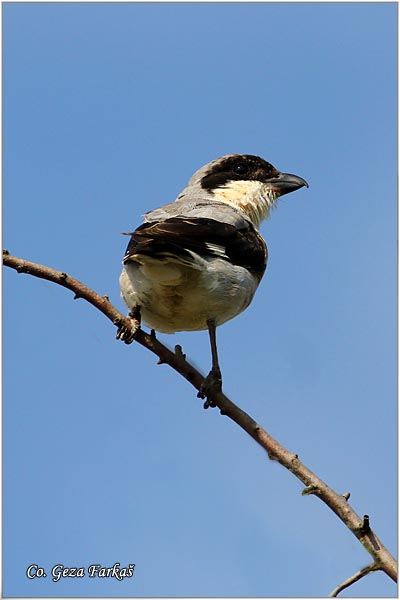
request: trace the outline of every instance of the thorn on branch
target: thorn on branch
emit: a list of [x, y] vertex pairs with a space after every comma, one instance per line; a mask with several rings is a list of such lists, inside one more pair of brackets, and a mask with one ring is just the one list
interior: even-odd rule
[[275, 452], [268, 450], [267, 451], [267, 452], [269, 460], [274, 461], [279, 461], [279, 459]]
[[103, 298], [105, 301], [110, 302], [110, 299], [108, 295], [104, 295]]
[[380, 547], [378, 542], [373, 532], [370, 527], [370, 522], [369, 517], [368, 515], [364, 515], [362, 524], [360, 525], [359, 529], [362, 535], [366, 536], [373, 547], [375, 551], [379, 551]]
[[3, 252], [3, 256], [9, 255], [10, 253], [7, 249], [3, 249], [2, 254]]
[[177, 356], [181, 357], [186, 358], [186, 356], [183, 352], [182, 350], [182, 346], [178, 344], [176, 345], [175, 346], [175, 352], [176, 356]]
[[363, 523], [361, 524], [360, 529], [361, 533], [366, 534], [368, 534], [371, 530], [370, 528], [369, 515], [364, 515], [363, 519]]
[[64, 272], [61, 272], [60, 275], [60, 279], [64, 281], [66, 281], [68, 277], [68, 274]]
[[154, 341], [156, 338], [156, 331], [153, 329], [152, 328], [150, 332], [150, 336]]
[[342, 495], [345, 500], [348, 501], [351, 495], [350, 492], [345, 492], [347, 493], [343, 493]]
[[314, 485], [310, 485], [303, 489], [303, 490], [301, 494], [302, 496], [314, 494], [319, 494], [319, 490], [318, 486]]
[[182, 350], [182, 346], [178, 344], [179, 345], [175, 345], [175, 355], [178, 365], [183, 366], [186, 362], [186, 354], [184, 354]]

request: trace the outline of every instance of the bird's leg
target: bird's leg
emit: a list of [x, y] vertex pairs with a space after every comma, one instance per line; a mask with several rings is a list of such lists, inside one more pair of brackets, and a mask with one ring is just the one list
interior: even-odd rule
[[216, 337], [216, 325], [214, 319], [208, 319], [207, 323], [210, 339], [212, 359], [212, 369], [204, 380], [199, 392], [198, 393], [198, 398], [207, 398], [204, 404], [204, 408], [215, 407], [216, 405], [212, 398], [214, 393], [221, 391], [222, 385], [222, 377], [219, 365], [217, 348]]
[[137, 332], [140, 328], [141, 324], [141, 316], [140, 307], [141, 306], [137, 305], [129, 312], [128, 317], [130, 322], [130, 326], [123, 324], [119, 326], [117, 332], [116, 339], [119, 339], [127, 344], [131, 344], [134, 340]]

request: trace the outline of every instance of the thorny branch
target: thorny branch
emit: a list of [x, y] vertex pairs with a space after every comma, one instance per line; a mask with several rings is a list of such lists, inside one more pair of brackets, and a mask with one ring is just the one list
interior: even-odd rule
[[[223, 414], [231, 419], [251, 436], [267, 452], [270, 459], [275, 460], [288, 470], [306, 486], [302, 495], [314, 494], [326, 504], [350, 530], [374, 559], [373, 565], [366, 568], [368, 573], [373, 570], [383, 570], [392, 580], [397, 581], [397, 566], [395, 560], [369, 526], [369, 517], [366, 515], [361, 519], [348, 502], [349, 494], [338, 494], [302, 463], [297, 455], [287, 450], [245, 412], [227, 398], [223, 392], [218, 392], [213, 396], [213, 401]], [[56, 283], [74, 292], [76, 298], [82, 298], [99, 310], [118, 327], [125, 325], [131, 327], [130, 320], [114, 307], [107, 296], [101, 296], [77, 280], [67, 274], [42, 265], [12, 256], [8, 251], [3, 250], [3, 264], [21, 273], [26, 273]], [[186, 359], [180, 346], [176, 346], [174, 353], [161, 343], [154, 335], [150, 335], [139, 329], [135, 337], [135, 341], [152, 352], [159, 358], [158, 362], [167, 364], [181, 375], [199, 391], [204, 378]], [[366, 574], [363, 569], [346, 585], [342, 584], [335, 589], [337, 594]]]

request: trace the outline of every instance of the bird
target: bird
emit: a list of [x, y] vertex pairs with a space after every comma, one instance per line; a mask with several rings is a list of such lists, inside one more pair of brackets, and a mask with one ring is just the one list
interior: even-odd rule
[[259, 232], [261, 222], [268, 218], [279, 197], [309, 185], [304, 179], [296, 175], [281, 172], [261, 157], [247, 154], [229, 154], [211, 161], [196, 171], [176, 200], [145, 213], [143, 223], [127, 234], [130, 238], [123, 260], [123, 266], [119, 281], [122, 298], [129, 310], [132, 327], [120, 326], [116, 337], [127, 343], [132, 343], [142, 320], [155, 332], [168, 333], [208, 330], [211, 349], [212, 367], [197, 395], [205, 400], [204, 407], [216, 406], [213, 397], [223, 388], [216, 341], [216, 328], [238, 315], [248, 307], [252, 300], [266, 269], [268, 257], [267, 244]]

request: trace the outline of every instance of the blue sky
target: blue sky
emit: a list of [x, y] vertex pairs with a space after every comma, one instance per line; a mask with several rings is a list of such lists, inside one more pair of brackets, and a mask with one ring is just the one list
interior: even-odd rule
[[[69, 272], [124, 309], [117, 283], [127, 239], [119, 234], [133, 229], [147, 210], [174, 199], [197, 168], [220, 155], [233, 152], [259, 154], [281, 170], [303, 176], [311, 186], [284, 197], [261, 230], [269, 247], [269, 267], [250, 309], [217, 331], [225, 392], [339, 493], [351, 491], [351, 503], [359, 514], [369, 513], [374, 530], [393, 553], [397, 544], [396, 288], [397, 165], [396, 78], [397, 5], [393, 3], [105, 4], [3, 3], [3, 244], [13, 254]], [[117, 343], [113, 326], [100, 313], [57, 286], [5, 269], [3, 274], [4, 358], [3, 444], [3, 595], [24, 597], [111, 596], [326, 596], [334, 586], [368, 563], [370, 558], [353, 536], [316, 497], [301, 497], [302, 484], [280, 466], [271, 462], [255, 443], [217, 410], [204, 411], [193, 389], [142, 347]], [[51, 566], [114, 565], [136, 563], [134, 576], [123, 581], [82, 578], [52, 582]], [[207, 332], [158, 336], [171, 347], [177, 343], [205, 374], [210, 362]], [[383, 574], [375, 572], [342, 596], [396, 596], [396, 586]], [[28, 580], [24, 574], [31, 563], [45, 568], [48, 578]]]

